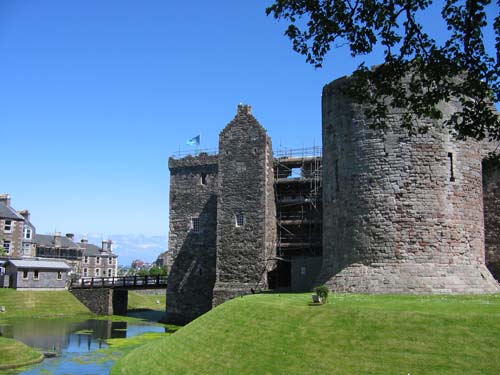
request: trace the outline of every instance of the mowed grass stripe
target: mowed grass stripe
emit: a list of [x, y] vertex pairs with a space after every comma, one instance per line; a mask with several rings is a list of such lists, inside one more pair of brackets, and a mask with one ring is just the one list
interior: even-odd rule
[[499, 349], [500, 343], [500, 316], [500, 296], [377, 296], [343, 295], [333, 296], [329, 304], [322, 306], [309, 306], [310, 294], [283, 294], [279, 295], [256, 295], [237, 298], [222, 305], [201, 317], [167, 338], [135, 350], [117, 363], [111, 374], [137, 374], [158, 373], [179, 375], [186, 374], [298, 374], [384, 374], [485, 374], [498, 375], [500, 371]]

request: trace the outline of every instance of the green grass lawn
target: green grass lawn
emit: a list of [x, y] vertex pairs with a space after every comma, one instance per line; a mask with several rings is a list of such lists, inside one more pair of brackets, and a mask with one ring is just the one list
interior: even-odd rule
[[11, 339], [0, 337], [0, 370], [8, 368], [21, 366], [39, 362], [43, 359], [43, 354], [32, 348], [18, 341]]
[[[160, 310], [164, 311], [166, 304], [166, 293], [159, 295], [151, 295], [138, 293], [133, 291], [128, 291], [128, 310], [141, 309]], [[159, 301], [159, 303], [156, 302]]]
[[348, 375], [363, 374], [441, 375], [452, 374], [500, 375], [500, 295], [486, 296], [395, 296], [334, 295], [326, 306], [309, 306], [310, 294], [293, 294], [269, 295], [263, 294], [234, 299], [216, 308], [168, 337], [140, 347], [118, 361], [112, 371], [113, 375], [162, 373], [167, 374], [234, 374], [271, 375], [344, 374]]
[[91, 315], [90, 311], [75, 297], [69, 291], [19, 291], [12, 289], [4, 288], [0, 288], [0, 306], [5, 306], [6, 312], [0, 314], [0, 321], [13, 318], [22, 317], [55, 317], [60, 316]]

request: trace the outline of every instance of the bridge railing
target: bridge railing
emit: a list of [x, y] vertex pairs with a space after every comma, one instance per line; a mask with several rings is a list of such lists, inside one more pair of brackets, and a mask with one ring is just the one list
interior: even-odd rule
[[122, 277], [87, 277], [76, 280], [72, 280], [70, 284], [71, 288], [112, 288], [116, 287], [129, 288], [136, 288], [159, 287], [167, 285], [167, 276], [124, 276]]

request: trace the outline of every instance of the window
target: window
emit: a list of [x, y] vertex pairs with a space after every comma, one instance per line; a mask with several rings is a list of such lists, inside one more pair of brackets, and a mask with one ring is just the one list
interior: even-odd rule
[[95, 275], [96, 277], [100, 276], [100, 269], [95, 269]]
[[245, 223], [245, 216], [241, 213], [239, 213], [235, 215], [235, 223], [236, 227], [243, 227]]
[[32, 237], [32, 229], [30, 227], [26, 226], [24, 228], [24, 238], [27, 239], [31, 239]]
[[83, 275], [84, 277], [88, 277], [88, 270], [89, 269], [85, 268], [83, 270]]
[[100, 257], [96, 257], [96, 264], [100, 264]]
[[455, 181], [454, 172], [453, 159], [453, 155], [450, 151], [448, 154], [448, 155], [450, 166], [450, 180], [451, 182]]
[[207, 175], [206, 173], [202, 173], [201, 176], [201, 177], [200, 181], [201, 185], [206, 185], [207, 183]]
[[113, 259], [114, 258], [110, 257], [108, 259], [108, 263], [110, 266], [113, 262]]
[[23, 243], [22, 246], [23, 250], [23, 254], [26, 255], [30, 255], [31, 251], [31, 244], [29, 243]]
[[199, 233], [201, 231], [200, 226], [200, 222], [199, 218], [192, 218], [191, 221], [191, 230], [195, 233]]
[[39, 272], [38, 270], [34, 270], [33, 275], [33, 280], [39, 280]]
[[89, 260], [89, 258], [90, 257], [86, 256], [84, 258], [84, 263], [88, 264]]
[[23, 271], [22, 279], [26, 280], [26, 278], [27, 280], [29, 276], [29, 272], [27, 271]]
[[11, 233], [12, 231], [12, 220], [5, 220], [4, 227], [4, 232], [7, 233]]
[[57, 274], [57, 280], [62, 280], [62, 271], [58, 271]]
[[9, 253], [10, 254], [11, 245], [11, 241], [9, 240], [4, 240], [3, 242], [3, 246], [8, 256]]
[[108, 274], [107, 275], [108, 277], [112, 277], [113, 275], [111, 267], [109, 270], [108, 268]]

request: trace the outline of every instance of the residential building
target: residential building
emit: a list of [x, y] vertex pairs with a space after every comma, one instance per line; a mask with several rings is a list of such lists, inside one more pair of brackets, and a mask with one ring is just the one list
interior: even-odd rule
[[82, 250], [81, 272], [80, 277], [115, 277], [118, 273], [118, 256], [112, 252], [112, 240], [103, 240], [101, 247], [88, 243], [88, 240], [84, 236], [78, 245]]
[[5, 249], [7, 257], [30, 257], [34, 255], [35, 249], [33, 240], [36, 232], [34, 226], [30, 221], [30, 213], [28, 210], [16, 211], [11, 206], [11, 202], [10, 195], [6, 194], [0, 194], [0, 246]]
[[67, 234], [66, 236], [62, 236], [58, 231], [53, 235], [46, 235], [36, 234], [35, 238], [36, 248], [36, 257], [60, 259], [64, 260], [71, 268], [71, 275], [75, 275], [77, 278], [81, 273], [83, 250], [80, 246], [73, 241], [74, 237], [72, 234]]

